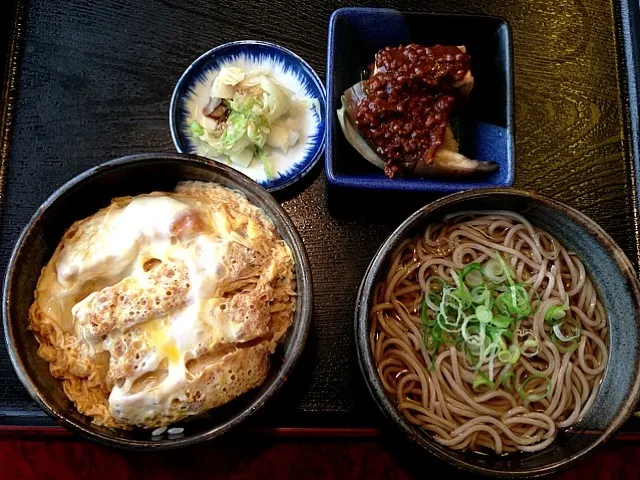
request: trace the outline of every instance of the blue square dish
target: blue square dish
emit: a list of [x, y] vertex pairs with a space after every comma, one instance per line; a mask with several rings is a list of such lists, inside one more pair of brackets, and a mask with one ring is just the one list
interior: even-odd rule
[[[424, 13], [404, 13], [391, 9], [363, 8], [340, 8], [333, 13], [329, 23], [327, 74], [327, 133], [326, 170], [328, 181], [335, 186], [378, 190], [447, 193], [482, 187], [507, 187], [513, 185], [515, 165], [515, 125], [514, 114], [511, 30], [504, 19], [490, 16]], [[461, 148], [460, 152], [471, 158], [496, 161], [499, 169], [488, 175], [456, 179], [448, 178], [387, 178], [383, 171], [370, 164], [346, 141], [337, 119], [336, 111], [341, 105], [340, 97], [345, 90], [359, 81], [361, 70], [373, 62], [375, 53], [383, 48], [412, 42], [427, 45], [465, 45], [471, 57], [471, 71], [476, 80], [468, 102], [457, 113], [451, 121]]]

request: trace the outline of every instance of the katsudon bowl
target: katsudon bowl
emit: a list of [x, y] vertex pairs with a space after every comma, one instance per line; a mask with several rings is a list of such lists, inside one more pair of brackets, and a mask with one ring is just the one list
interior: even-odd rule
[[[103, 444], [137, 450], [159, 450], [179, 448], [211, 440], [239, 424], [261, 407], [278, 392], [290, 374], [303, 349], [310, 325], [312, 306], [311, 272], [303, 243], [291, 219], [271, 195], [247, 177], [224, 165], [194, 156], [177, 154], [143, 154], [120, 158], [95, 167], [74, 178], [55, 191], [37, 211], [23, 231], [15, 247], [6, 273], [3, 295], [3, 319], [6, 344], [11, 361], [19, 378], [36, 403], [60, 425]], [[230, 402], [191, 419], [181, 421], [171, 426], [178, 428], [152, 438], [151, 430], [135, 429], [126, 431], [98, 426], [92, 423], [90, 417], [80, 414], [64, 393], [61, 382], [50, 374], [48, 363], [37, 354], [38, 344], [32, 331], [28, 330], [30, 307], [34, 300], [34, 292], [41, 270], [49, 260], [66, 230], [76, 221], [87, 217], [110, 204], [113, 198], [159, 191], [172, 191], [178, 182], [189, 180], [214, 182], [244, 194], [249, 201], [263, 210], [273, 223], [292, 254], [295, 269], [297, 298], [293, 322], [284, 340], [270, 357], [270, 371], [261, 385], [241, 395]]]
[[[373, 258], [364, 276], [358, 293], [355, 316], [355, 335], [359, 364], [371, 396], [390, 424], [419, 447], [456, 466], [494, 477], [512, 477], [525, 478], [556, 472], [581, 462], [612, 436], [627, 420], [640, 399], [640, 287], [634, 267], [621, 249], [601, 227], [582, 213], [557, 201], [532, 193], [511, 189], [479, 189], [450, 195], [429, 204], [412, 214], [387, 238]], [[455, 213], [506, 210], [523, 215], [533, 226], [545, 230], [581, 260], [603, 305], [609, 329], [608, 360], [593, 403], [572, 426], [561, 430], [551, 444], [536, 452], [520, 452], [501, 455], [451, 449], [437, 442], [432, 435], [414, 425], [398, 410], [396, 400], [388, 394], [380, 378], [372, 350], [370, 313], [375, 303], [375, 288], [387, 275], [394, 252], [401, 243], [423, 231], [427, 226]]]

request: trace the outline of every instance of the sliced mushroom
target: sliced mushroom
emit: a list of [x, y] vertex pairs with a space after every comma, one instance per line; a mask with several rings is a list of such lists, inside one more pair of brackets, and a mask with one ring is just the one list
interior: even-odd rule
[[208, 116], [212, 114], [220, 105], [222, 101], [222, 99], [218, 97], [209, 97], [209, 101], [205, 104], [202, 111], [203, 115]]

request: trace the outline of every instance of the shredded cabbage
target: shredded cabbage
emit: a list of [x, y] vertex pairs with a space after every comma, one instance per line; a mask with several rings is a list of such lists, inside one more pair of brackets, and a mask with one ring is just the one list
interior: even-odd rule
[[301, 134], [292, 115], [303, 109], [317, 108], [313, 101], [305, 99], [294, 99], [294, 94], [270, 76], [269, 72], [260, 69], [246, 70], [235, 67], [223, 67], [213, 82], [209, 93], [214, 105], [218, 105], [213, 112], [202, 110], [196, 113], [196, 118], [190, 123], [190, 130], [194, 136], [208, 144], [207, 153], [224, 161], [229, 161], [243, 167], [250, 167], [255, 158], [261, 163], [268, 179], [276, 178], [273, 163], [265, 147], [279, 149], [285, 153], [299, 142]]
[[258, 150], [257, 155], [261, 163], [262, 163], [263, 169], [268, 180], [273, 180], [275, 177], [275, 173], [273, 169], [273, 165], [269, 158], [265, 153], [264, 150]]
[[245, 79], [245, 73], [242, 69], [234, 67], [226, 67], [221, 69], [221, 70], [215, 79], [212, 85], [210, 95], [211, 98], [219, 98], [228, 99], [233, 98], [236, 89], [234, 87], [236, 86]]

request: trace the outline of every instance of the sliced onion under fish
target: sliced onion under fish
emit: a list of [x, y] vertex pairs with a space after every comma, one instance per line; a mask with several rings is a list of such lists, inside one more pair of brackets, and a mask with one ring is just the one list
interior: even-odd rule
[[[490, 161], [481, 161], [470, 159], [458, 152], [458, 145], [449, 126], [448, 125], [443, 144], [437, 151], [433, 158], [433, 163], [428, 165], [423, 162], [418, 162], [414, 171], [415, 175], [421, 177], [444, 176], [464, 176], [474, 174], [488, 173], [497, 169], [497, 163]], [[343, 132], [348, 142], [368, 161], [379, 168], [384, 169], [386, 161], [376, 153], [375, 148], [360, 133], [355, 125], [355, 111], [358, 105], [365, 97], [363, 82], [359, 82], [344, 92], [341, 98], [343, 106], [336, 112]]]

